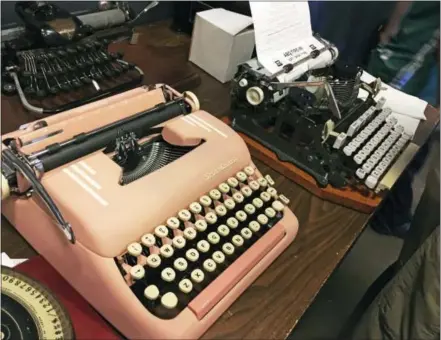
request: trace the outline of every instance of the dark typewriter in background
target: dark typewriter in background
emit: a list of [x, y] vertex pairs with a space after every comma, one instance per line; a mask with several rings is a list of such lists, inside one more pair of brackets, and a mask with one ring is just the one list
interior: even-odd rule
[[135, 65], [124, 61], [121, 53], [112, 53], [108, 51], [110, 41], [89, 25], [83, 23], [80, 19], [52, 3], [46, 2], [25, 2], [16, 2], [15, 8], [16, 12], [25, 25], [25, 33], [18, 38], [4, 43], [2, 50], [2, 93], [8, 95], [18, 95], [22, 103], [27, 110], [38, 115], [59, 113], [132, 88], [141, 83], [143, 79], [143, 71]]

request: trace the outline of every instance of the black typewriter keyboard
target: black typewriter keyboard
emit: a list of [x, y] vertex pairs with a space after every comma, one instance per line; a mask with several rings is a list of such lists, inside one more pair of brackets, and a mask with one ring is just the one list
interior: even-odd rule
[[140, 239], [128, 245], [127, 250], [124, 254], [115, 258], [115, 262], [136, 296], [151, 313], [163, 319], [170, 319], [175, 317], [197, 297], [200, 293], [275, 225], [283, 216], [284, 205], [290, 202], [284, 195], [279, 195], [272, 186], [275, 182], [268, 176], [264, 177], [260, 175], [251, 167], [247, 167], [214, 189], [168, 219], [164, 225], [157, 226], [152, 232], [144, 234]]

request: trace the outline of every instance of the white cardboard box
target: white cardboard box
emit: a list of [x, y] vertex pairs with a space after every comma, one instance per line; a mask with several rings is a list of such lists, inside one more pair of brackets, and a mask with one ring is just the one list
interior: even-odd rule
[[232, 79], [236, 71], [238, 65], [250, 59], [254, 48], [254, 31], [251, 27], [253, 18], [218, 8], [217, 8], [197, 13], [193, 30], [189, 60], [220, 81], [224, 83]]

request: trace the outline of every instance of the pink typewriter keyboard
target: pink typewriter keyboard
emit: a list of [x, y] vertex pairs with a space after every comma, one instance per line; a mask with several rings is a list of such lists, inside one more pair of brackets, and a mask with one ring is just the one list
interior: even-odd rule
[[[250, 166], [241, 171], [201, 197], [154, 229], [151, 233], [146, 233], [138, 240], [128, 245], [125, 253], [115, 258], [118, 268], [133, 292], [144, 306], [154, 315], [163, 319], [175, 318], [186, 306], [201, 320], [245, 274], [286, 235], [283, 226], [277, 223], [283, 216], [284, 205], [290, 203], [286, 197], [278, 194], [272, 186], [274, 183], [269, 176], [264, 177]], [[247, 251], [246, 258], [242, 256]]]

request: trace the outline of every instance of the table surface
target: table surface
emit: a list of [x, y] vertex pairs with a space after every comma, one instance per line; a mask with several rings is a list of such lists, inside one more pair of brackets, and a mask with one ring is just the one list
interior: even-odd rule
[[[256, 159], [255, 165], [265, 174], [270, 174], [276, 182], [275, 188], [291, 199], [290, 207], [297, 217], [300, 225], [298, 236], [282, 255], [268, 268], [220, 318], [202, 338], [208, 339], [249, 338], [279, 339], [287, 337], [316, 296], [363, 230], [369, 218], [369, 214], [364, 214], [317, 198], [301, 187], [268, 167]], [[176, 64], [163, 65], [161, 58], [167, 46], [160, 45], [165, 41], [173, 48], [173, 44], [185, 47], [188, 51], [190, 38], [176, 34], [170, 30], [166, 21], [143, 29], [143, 34], [149, 37], [149, 43], [144, 45], [145, 57], [149, 65], [142, 68], [147, 74], [151, 69], [168, 67], [176, 70]], [[200, 75], [201, 85], [193, 91], [200, 100], [202, 109], [220, 117], [229, 113], [229, 84], [222, 84], [195, 66], [191, 66]], [[36, 253], [2, 216], [2, 251], [6, 251], [11, 258], [31, 257]], [[14, 99], [2, 97], [2, 133], [12, 131], [29, 119], [25, 114], [16, 115], [11, 105], [4, 106], [5, 102], [10, 102]], [[164, 80], [152, 78], [154, 82], [165, 82]], [[156, 41], [155, 35], [162, 37]]]

